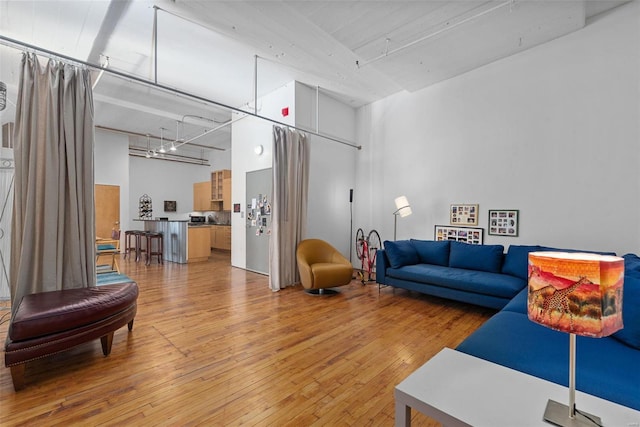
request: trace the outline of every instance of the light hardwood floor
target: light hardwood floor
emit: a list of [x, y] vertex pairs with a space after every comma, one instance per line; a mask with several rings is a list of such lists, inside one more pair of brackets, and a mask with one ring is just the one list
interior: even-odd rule
[[[139, 283], [138, 311], [132, 333], [125, 327], [116, 332], [111, 355], [103, 358], [99, 340], [27, 365], [25, 376], [27, 388], [18, 393], [13, 392], [9, 368], [0, 367], [0, 425], [109, 425], [120, 426], [207, 425], [314, 426], [318, 425], [393, 426], [394, 414], [393, 387], [444, 347], [454, 347], [492, 315], [494, 311], [385, 287], [379, 294], [377, 284], [362, 285], [357, 280], [342, 288], [338, 296], [316, 297], [305, 294], [299, 286], [272, 293], [265, 276], [230, 267], [228, 253], [214, 252], [208, 262], [186, 265], [167, 263], [163, 266], [121, 261], [121, 270]], [[414, 426], [434, 425], [433, 421], [413, 411]], [[5, 338], [8, 324], [0, 324], [0, 337]]]

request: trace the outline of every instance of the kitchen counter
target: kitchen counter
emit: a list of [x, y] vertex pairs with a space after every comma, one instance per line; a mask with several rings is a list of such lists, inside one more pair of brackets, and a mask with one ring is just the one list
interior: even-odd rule
[[189, 220], [148, 220], [134, 219], [134, 221], [144, 221], [144, 231], [159, 232], [163, 233], [163, 259], [170, 262], [183, 263], [187, 263], [188, 224]]

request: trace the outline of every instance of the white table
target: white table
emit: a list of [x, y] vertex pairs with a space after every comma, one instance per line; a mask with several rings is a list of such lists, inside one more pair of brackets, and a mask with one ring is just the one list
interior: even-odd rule
[[[411, 426], [411, 407], [447, 426], [537, 426], [550, 427], [542, 420], [548, 398], [567, 405], [570, 393], [567, 388], [533, 376], [447, 348], [445, 348], [395, 387], [396, 426]], [[605, 426], [626, 427], [640, 427], [640, 412], [576, 390], [576, 409], [599, 416]], [[577, 375], [580, 369], [578, 364]]]

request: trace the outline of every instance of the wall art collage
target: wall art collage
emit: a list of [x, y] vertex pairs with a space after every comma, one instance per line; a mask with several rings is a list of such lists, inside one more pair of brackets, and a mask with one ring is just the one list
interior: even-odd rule
[[[484, 228], [474, 227], [478, 225], [479, 211], [479, 204], [454, 204], [450, 206], [450, 225], [435, 225], [434, 234], [434, 241], [452, 240], [472, 244], [483, 244], [484, 236]], [[519, 232], [519, 210], [511, 209], [493, 209], [488, 211], [488, 235], [517, 237]]]

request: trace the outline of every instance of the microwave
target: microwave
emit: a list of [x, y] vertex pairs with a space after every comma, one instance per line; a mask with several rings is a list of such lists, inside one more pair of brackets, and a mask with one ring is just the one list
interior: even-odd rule
[[206, 221], [206, 217], [204, 216], [191, 216], [190, 218], [190, 222], [193, 223], [205, 223]]

